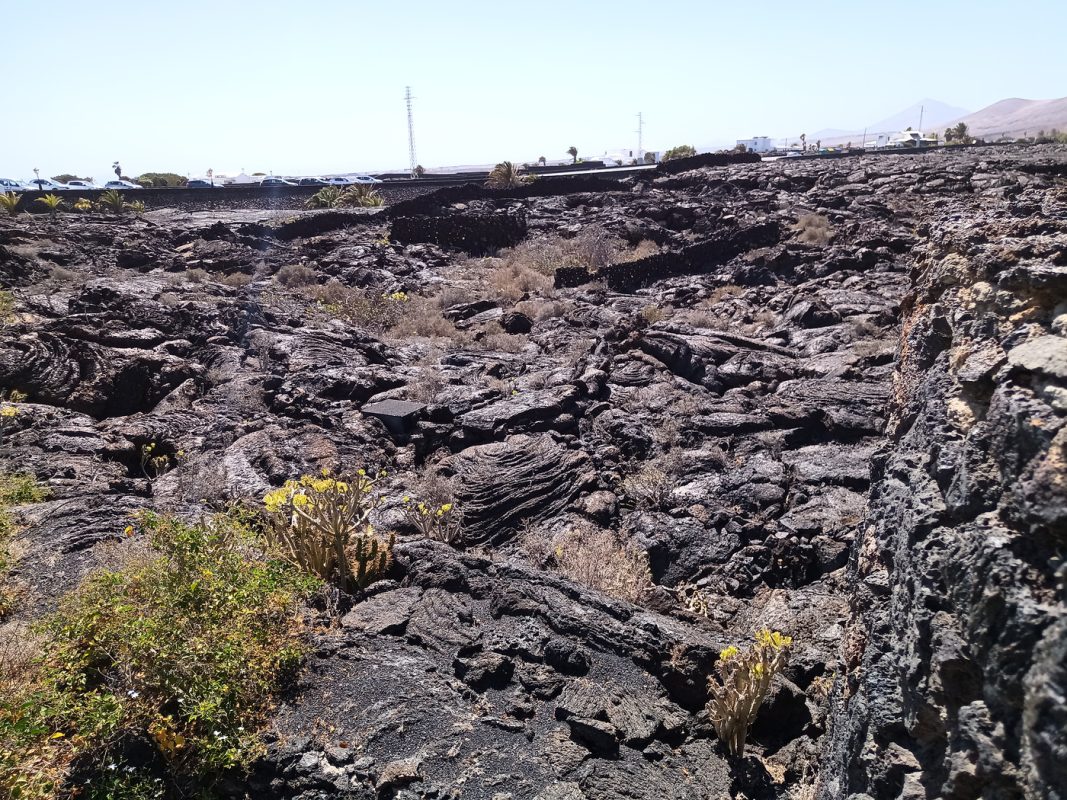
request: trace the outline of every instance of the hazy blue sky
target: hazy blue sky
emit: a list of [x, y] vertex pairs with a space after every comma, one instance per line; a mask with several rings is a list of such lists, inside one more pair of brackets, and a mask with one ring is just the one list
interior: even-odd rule
[[0, 176], [18, 178], [72, 172], [104, 179], [117, 158], [128, 175], [157, 170], [201, 174], [207, 169], [313, 173], [402, 167], [408, 162], [404, 86], [413, 86], [418, 160], [427, 166], [563, 157], [572, 143], [585, 156], [636, 143], [636, 112], [644, 111], [646, 150], [681, 144], [714, 145], [758, 134], [786, 136], [826, 128], [861, 128], [929, 96], [973, 111], [1005, 97], [1048, 98], [1067, 95], [1067, 1], [1057, 0], [851, 0], [844, 2], [753, 0], [660, 2], [343, 0], [135, 0], [0, 0], [0, 38], [7, 68], [0, 82]]

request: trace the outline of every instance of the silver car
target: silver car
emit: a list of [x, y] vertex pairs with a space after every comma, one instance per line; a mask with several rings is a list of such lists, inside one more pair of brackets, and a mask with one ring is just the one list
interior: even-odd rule
[[119, 190], [139, 189], [144, 188], [140, 185], [127, 180], [113, 180], [106, 183], [103, 188], [108, 190], [112, 189]]

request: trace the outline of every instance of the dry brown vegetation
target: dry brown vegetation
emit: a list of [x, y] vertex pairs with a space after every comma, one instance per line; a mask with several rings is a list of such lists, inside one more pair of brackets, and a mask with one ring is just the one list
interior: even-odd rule
[[553, 282], [552, 278], [543, 273], [527, 267], [518, 262], [508, 261], [495, 268], [489, 277], [489, 282], [499, 299], [512, 302], [517, 301], [531, 294], [549, 295], [553, 289]]
[[439, 307], [433, 300], [419, 296], [412, 296], [402, 307], [402, 312], [389, 329], [390, 335], [396, 338], [414, 337], [429, 338], [444, 338], [459, 343], [465, 342], [468, 337], [464, 332], [457, 330], [455, 326], [443, 316]]
[[276, 272], [275, 279], [282, 285], [291, 288], [306, 286], [313, 284], [317, 282], [317, 273], [311, 268], [302, 264], [290, 264], [282, 267]]
[[662, 307], [654, 304], [641, 308], [640, 315], [644, 321], [650, 325], [654, 324], [663, 320], [669, 316], [669, 312]]
[[658, 509], [666, 507], [670, 498], [670, 494], [674, 487], [674, 481], [670, 476], [665, 463], [652, 461], [643, 463], [636, 471], [623, 477], [620, 483], [620, 488], [625, 496], [631, 500], [635, 505], [652, 509]]
[[309, 293], [323, 312], [356, 326], [380, 332], [384, 331], [397, 324], [413, 301], [403, 301], [370, 291], [348, 287], [334, 279], [323, 285], [313, 287]]
[[623, 540], [617, 533], [599, 528], [587, 523], [581, 523], [554, 537], [548, 537], [540, 533], [529, 531], [522, 536], [522, 545], [529, 554], [540, 562], [545, 563], [568, 579], [633, 603], [640, 603], [652, 585], [648, 556], [643, 549]]
[[576, 307], [572, 301], [564, 301], [544, 299], [532, 299], [516, 303], [515, 310], [528, 316], [534, 321], [538, 321], [565, 316]]
[[827, 245], [833, 236], [829, 221], [825, 216], [817, 214], [806, 214], [799, 218], [794, 228], [797, 232], [797, 238], [801, 243], [816, 245]]
[[224, 285], [234, 288], [241, 288], [251, 283], [253, 279], [252, 276], [241, 272], [235, 272], [220, 276], [217, 281]]

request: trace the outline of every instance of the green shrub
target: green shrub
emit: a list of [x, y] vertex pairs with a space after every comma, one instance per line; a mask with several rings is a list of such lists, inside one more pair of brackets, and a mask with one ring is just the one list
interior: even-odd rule
[[315, 288], [312, 293], [321, 311], [356, 326], [380, 332], [387, 330], [396, 325], [405, 314], [409, 313], [409, 296], [403, 292], [395, 292], [388, 294], [379, 294], [371, 291], [356, 289], [346, 286], [334, 279], [326, 284]]
[[134, 200], [126, 204], [127, 208], [136, 215], [140, 216], [145, 213], [146, 208], [144, 202], [141, 200]]
[[97, 200], [97, 206], [103, 210], [112, 212], [116, 215], [120, 215], [125, 211], [127, 204], [123, 195], [115, 189], [104, 191]]
[[87, 198], [81, 197], [74, 202], [73, 207], [76, 211], [83, 213], [89, 212], [93, 210], [93, 202]]
[[349, 481], [334, 478], [324, 471], [321, 476], [304, 475], [298, 480], [290, 480], [263, 498], [268, 520], [268, 539], [274, 547], [302, 569], [347, 591], [358, 590], [383, 577], [389, 566], [395, 537], [383, 538], [374, 532], [368, 519], [378, 502], [372, 492], [376, 480], [361, 470]]
[[353, 184], [344, 191], [339, 201], [339, 205], [353, 207], [379, 207], [384, 205], [384, 200], [378, 192], [371, 185], [363, 184]]
[[38, 198], [34, 201], [45, 205], [48, 209], [51, 217], [54, 218], [57, 212], [64, 202], [61, 197], [53, 193], [50, 193]]
[[[13, 561], [9, 547], [10, 539], [16, 531], [16, 524], [9, 511], [9, 507], [44, 501], [49, 495], [48, 489], [39, 484], [34, 476], [26, 474], [0, 474], [0, 621], [9, 615], [14, 607], [19, 593], [17, 589], [9, 580], [8, 574]], [[0, 415], [9, 409], [14, 410], [14, 406], [5, 406], [0, 409]]]
[[[317, 589], [318, 582], [281, 560], [260, 556], [252, 546], [252, 532], [231, 519], [219, 518], [192, 525], [144, 512], [138, 521], [152, 549], [129, 555], [121, 568], [93, 573], [36, 628], [41, 640], [31, 675], [13, 688], [0, 679], [0, 796], [48, 797], [63, 789], [71, 763], [90, 776], [85, 795], [110, 798], [115, 776], [129, 772], [122, 762], [123, 743], [141, 738], [153, 742], [160, 766], [173, 786], [207, 786], [218, 772], [247, 764], [264, 749], [258, 735], [279, 691], [301, 663], [305, 650], [298, 614], [299, 601]], [[144, 797], [148, 784], [132, 771], [121, 796]]]
[[306, 207], [311, 209], [322, 208], [335, 208], [340, 205], [343, 194], [343, 190], [336, 186], [325, 186], [305, 202]]
[[667, 162], [676, 159], [691, 157], [697, 154], [695, 148], [689, 145], [682, 145], [671, 148], [664, 152], [661, 158], [661, 162]]
[[3, 209], [8, 215], [15, 216], [18, 212], [18, 208], [21, 198], [21, 194], [17, 194], [13, 192], [0, 193], [0, 209]]
[[742, 755], [748, 732], [776, 674], [787, 665], [792, 638], [775, 631], [763, 630], [756, 634], [754, 644], [744, 650], [731, 646], [722, 651], [716, 666], [721, 682], [709, 677], [710, 698], [706, 707], [717, 734], [730, 753], [736, 756]]

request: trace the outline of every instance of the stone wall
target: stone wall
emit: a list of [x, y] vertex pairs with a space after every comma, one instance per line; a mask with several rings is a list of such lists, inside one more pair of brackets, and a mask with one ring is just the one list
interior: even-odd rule
[[453, 213], [444, 215], [430, 216], [424, 215], [393, 218], [390, 234], [392, 240], [402, 243], [432, 243], [443, 247], [461, 250], [472, 255], [484, 255], [495, 249], [515, 246], [525, 238], [527, 229], [525, 215], [512, 213], [474, 214]]

